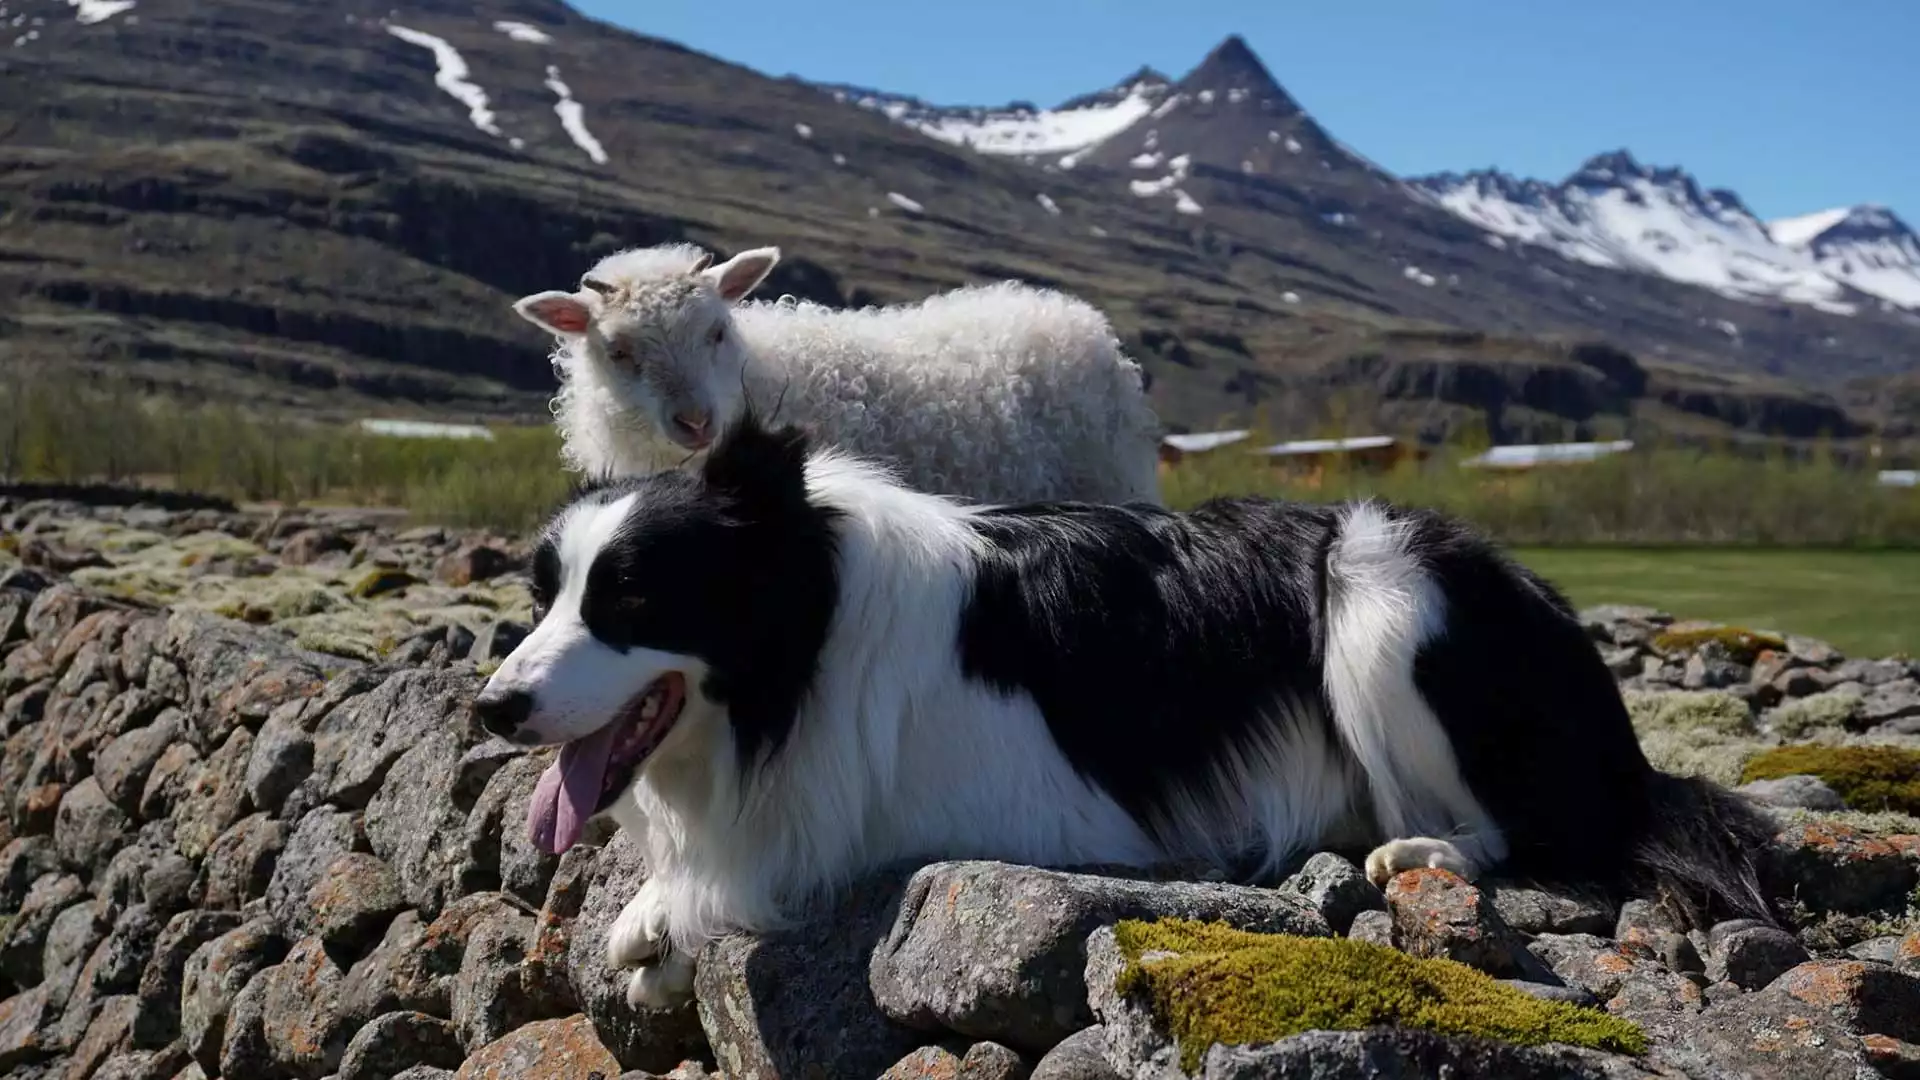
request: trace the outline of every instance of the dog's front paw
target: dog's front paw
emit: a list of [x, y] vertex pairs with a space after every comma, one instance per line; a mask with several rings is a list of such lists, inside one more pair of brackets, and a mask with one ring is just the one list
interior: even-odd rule
[[633, 973], [628, 981], [627, 1002], [633, 1008], [667, 1009], [683, 1004], [692, 997], [695, 968], [694, 959], [677, 951], [669, 951], [655, 964], [643, 967]]
[[624, 968], [645, 962], [661, 954], [665, 945], [667, 926], [667, 909], [663, 890], [651, 879], [645, 882], [616, 919], [609, 931], [606, 946], [606, 957], [609, 965], [616, 968]]
[[1374, 849], [1366, 858], [1365, 873], [1375, 885], [1383, 887], [1397, 874], [1407, 870], [1429, 868], [1445, 869], [1471, 882], [1477, 872], [1472, 862], [1450, 841], [1433, 838], [1417, 837], [1393, 840]]

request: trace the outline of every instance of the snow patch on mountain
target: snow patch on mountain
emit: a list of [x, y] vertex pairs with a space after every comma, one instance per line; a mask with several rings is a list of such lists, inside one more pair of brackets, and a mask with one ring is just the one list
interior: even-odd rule
[[527, 23], [508, 20], [501, 20], [493, 23], [493, 28], [518, 42], [534, 44], [552, 44], [553, 38], [543, 31]]
[[545, 86], [557, 95], [558, 99], [554, 107], [563, 127], [573, 142], [597, 164], [606, 164], [609, 158], [603, 147], [586, 126], [584, 106], [573, 97], [569, 86], [562, 80], [557, 66], [549, 65], [546, 69]]
[[1784, 300], [1847, 315], [1856, 310], [1855, 296], [1810, 253], [1784, 245], [1730, 191], [1702, 190], [1694, 178], [1680, 169], [1646, 168], [1623, 151], [1593, 158], [1560, 185], [1518, 179], [1493, 170], [1417, 178], [1407, 182], [1410, 190], [1493, 234], [1548, 249], [1589, 265], [1645, 272], [1706, 288], [1745, 301]]
[[470, 121], [477, 129], [494, 136], [502, 136], [485, 91], [470, 79], [471, 71], [461, 54], [447, 41], [434, 35], [396, 24], [386, 26], [389, 34], [410, 44], [431, 50], [436, 60], [435, 85], [467, 107]]
[[1767, 229], [1776, 242], [1791, 247], [1801, 247], [1846, 218], [1852, 208], [1839, 208], [1790, 218], [1780, 219], [1767, 223]]
[[1868, 204], [1773, 221], [1767, 227], [1776, 241], [1810, 256], [1826, 275], [1901, 308], [1920, 309], [1920, 237], [1887, 207]]
[[839, 101], [874, 111], [940, 141], [996, 156], [1055, 157], [1086, 150], [1114, 136], [1151, 112], [1168, 88], [1165, 78], [1144, 69], [1128, 81], [1106, 91], [1077, 98], [1054, 109], [1039, 109], [1022, 102], [999, 108], [933, 106], [914, 98], [845, 86], [823, 87]]
[[134, 9], [137, 5], [136, 0], [67, 0], [68, 5], [75, 9], [77, 22], [86, 25], [102, 23], [121, 13]]

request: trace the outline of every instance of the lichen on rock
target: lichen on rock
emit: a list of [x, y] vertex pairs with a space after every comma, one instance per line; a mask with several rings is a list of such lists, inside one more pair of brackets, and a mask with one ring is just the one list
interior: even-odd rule
[[1404, 1026], [1446, 1034], [1488, 1037], [1521, 1045], [1560, 1043], [1635, 1055], [1647, 1051], [1646, 1035], [1629, 1021], [1565, 1003], [1540, 1000], [1453, 960], [1416, 958], [1364, 941], [1246, 933], [1221, 924], [1172, 919], [1152, 922], [1125, 919], [1114, 926], [1114, 938], [1124, 960], [1115, 989], [1119, 994], [1142, 994], [1178, 1042], [1183, 1068], [1192, 1073], [1208, 1046], [1267, 1043], [1313, 1030], [1353, 1030], [1382, 1025]]
[[1841, 796], [1849, 809], [1865, 812], [1889, 811], [1920, 816], [1920, 752], [1891, 746], [1829, 746], [1801, 745], [1779, 747], [1760, 753], [1743, 765], [1741, 783], [1794, 775], [1816, 775]]

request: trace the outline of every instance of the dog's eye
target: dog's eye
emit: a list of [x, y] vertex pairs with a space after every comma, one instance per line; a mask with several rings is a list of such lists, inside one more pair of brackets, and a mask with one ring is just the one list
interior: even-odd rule
[[725, 335], [725, 328], [724, 324], [715, 324], [709, 332], [708, 337], [710, 343], [717, 346], [723, 342]]
[[620, 597], [616, 602], [616, 607], [621, 613], [629, 615], [638, 613], [645, 606], [645, 597], [628, 595]]
[[631, 364], [633, 360], [633, 350], [629, 344], [616, 342], [609, 345], [608, 352], [610, 359], [622, 364]]

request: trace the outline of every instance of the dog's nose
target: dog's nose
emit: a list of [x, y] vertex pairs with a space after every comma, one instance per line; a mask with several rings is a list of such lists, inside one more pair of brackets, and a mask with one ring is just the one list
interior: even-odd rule
[[679, 412], [673, 417], [674, 423], [678, 426], [697, 444], [707, 441], [711, 415], [703, 411]]
[[490, 733], [503, 738], [511, 737], [528, 719], [533, 707], [533, 697], [529, 692], [522, 690], [509, 690], [502, 692], [485, 691], [472, 702], [472, 710], [482, 727]]

